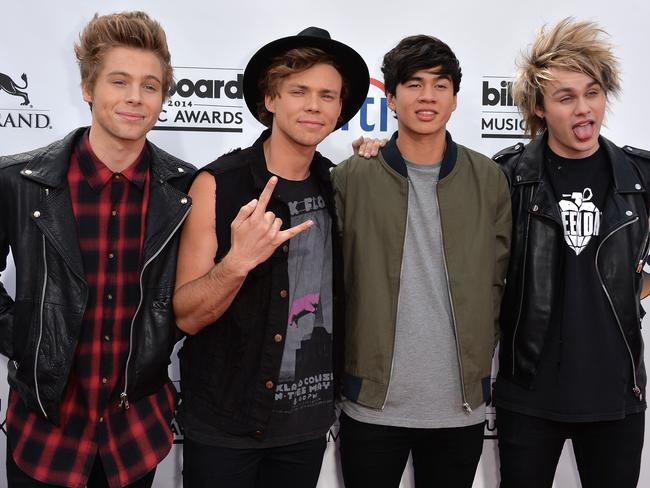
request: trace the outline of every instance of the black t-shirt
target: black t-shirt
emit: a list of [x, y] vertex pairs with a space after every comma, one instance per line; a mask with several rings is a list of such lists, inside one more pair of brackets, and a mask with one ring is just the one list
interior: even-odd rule
[[632, 391], [632, 373], [631, 360], [620, 330], [600, 282], [595, 264], [596, 253], [601, 240], [600, 223], [606, 216], [605, 200], [612, 180], [610, 165], [603, 149], [584, 159], [565, 159], [547, 149], [545, 171], [549, 177], [556, 197], [564, 236], [563, 287], [544, 346], [538, 371], [530, 391], [500, 377], [496, 381], [494, 396], [496, 405], [513, 411], [560, 421], [584, 422], [619, 419], [630, 413], [642, 412], [646, 405], [638, 401]]

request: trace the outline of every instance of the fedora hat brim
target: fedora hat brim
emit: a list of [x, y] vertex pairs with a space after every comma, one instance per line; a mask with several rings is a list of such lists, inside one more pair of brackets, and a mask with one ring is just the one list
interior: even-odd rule
[[[348, 88], [347, 94], [343, 102], [340, 119], [334, 130], [339, 128], [353, 118], [365, 101], [368, 92], [370, 79], [368, 68], [364, 60], [355, 50], [340, 42], [329, 38], [329, 32], [316, 28], [308, 28], [297, 35], [285, 37], [272, 41], [261, 48], [252, 56], [245, 69], [243, 79], [243, 89], [246, 105], [255, 118], [259, 121], [258, 104], [264, 97], [259, 86], [260, 80], [264, 75], [275, 58], [294, 48], [317, 48], [329, 54], [335, 59]], [[322, 37], [324, 32], [328, 37]]]

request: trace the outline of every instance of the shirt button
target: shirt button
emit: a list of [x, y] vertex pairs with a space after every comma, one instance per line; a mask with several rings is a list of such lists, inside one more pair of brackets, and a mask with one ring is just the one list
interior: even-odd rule
[[100, 416], [98, 420], [99, 423], [103, 423], [104, 421], [104, 417], [102, 416]]
[[119, 174], [114, 174], [114, 180], [119, 181], [121, 179], [121, 175]]
[[103, 339], [107, 342], [109, 342], [111, 338], [110, 335], [104, 335]]
[[265, 382], [265, 387], [269, 390], [273, 389], [274, 385], [275, 384], [271, 381], [269, 380]]
[[41, 212], [37, 210], [33, 212], [33, 217], [35, 218], [39, 218], [41, 214]]
[[111, 301], [112, 299], [113, 301], [113, 295], [109, 293], [109, 294], [106, 295], [107, 300]]
[[101, 381], [102, 381], [102, 384], [106, 384], [108, 382], [108, 378], [104, 377], [103, 377]]
[[641, 185], [637, 183], [636, 185], [635, 183], [635, 189], [639, 190], [643, 187]]
[[288, 294], [289, 293], [285, 290], [281, 290], [280, 293], [281, 298], [287, 298]]
[[274, 341], [277, 343], [278, 343], [282, 342], [283, 338], [284, 337], [280, 334], [276, 334], [274, 337]]
[[111, 212], [111, 216], [115, 217], [116, 215], [117, 217], [117, 212], [116, 210], [112, 210]]
[[254, 434], [256, 438], [261, 438], [263, 436], [264, 432], [262, 430], [258, 430], [254, 432], [256, 433]]
[[283, 244], [282, 250], [284, 253], [288, 253], [289, 249], [289, 247], [286, 243], [284, 246]]
[[111, 260], [115, 258], [115, 254], [111, 252], [109, 253], [108, 254], [108, 259], [110, 259]]

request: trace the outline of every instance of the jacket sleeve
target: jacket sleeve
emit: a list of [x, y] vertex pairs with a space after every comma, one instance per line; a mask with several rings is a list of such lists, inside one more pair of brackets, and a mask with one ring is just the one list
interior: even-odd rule
[[510, 193], [506, 176], [503, 172], [499, 171], [497, 181], [498, 185], [497, 192], [497, 207], [495, 225], [495, 264], [493, 282], [494, 337], [495, 347], [499, 339], [499, 321], [500, 305], [504, 290], [510, 255], [511, 238], [512, 228], [511, 203]]
[[[10, 358], [13, 356], [13, 345], [12, 335], [14, 319], [14, 300], [10, 297], [1, 280], [0, 282], [0, 353]], [[6, 269], [7, 258], [9, 251], [9, 247], [7, 221], [6, 215], [8, 210], [2, 199], [0, 199], [0, 281]], [[2, 187], [0, 183], [0, 192]]]
[[336, 206], [337, 226], [339, 236], [342, 236], [344, 228], [345, 206], [346, 184], [346, 180], [344, 172], [345, 168], [344, 166], [345, 162], [341, 163], [331, 171], [331, 177], [334, 194], [335, 208]]

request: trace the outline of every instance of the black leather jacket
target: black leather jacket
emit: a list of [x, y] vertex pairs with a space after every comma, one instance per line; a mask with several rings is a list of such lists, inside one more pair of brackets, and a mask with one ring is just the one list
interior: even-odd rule
[[[555, 306], [559, 299], [562, 276], [563, 234], [558, 207], [549, 179], [544, 170], [544, 152], [547, 142], [546, 134], [527, 145], [518, 144], [497, 154], [494, 158], [502, 167], [511, 187], [513, 228], [512, 239], [512, 251], [501, 310], [500, 374], [525, 387], [529, 387], [535, 377]], [[641, 327], [641, 311], [639, 295], [642, 284], [642, 267], [648, 251], [648, 230], [650, 177], [650, 153], [630, 147], [620, 148], [601, 136], [600, 142], [611, 163], [613, 181], [605, 202], [595, 263], [600, 282], [627, 347], [633, 372], [635, 394], [641, 398], [646, 384]]]
[[[67, 181], [69, 161], [76, 142], [86, 129], [82, 127], [49, 146], [29, 152], [0, 158], [0, 271], [4, 271], [9, 248], [12, 252], [16, 270], [15, 303], [0, 282], [0, 352], [9, 358], [8, 370], [9, 382], [28, 406], [58, 424], [60, 403], [73, 362], [88, 294]], [[171, 351], [180, 335], [175, 324], [172, 303], [179, 230], [191, 207], [191, 201], [186, 193], [194, 168], [149, 143], [152, 155], [150, 197], [143, 250], [143, 267], [140, 278], [141, 299], [131, 324], [131, 342], [121, 386], [114, 395], [125, 400], [134, 400], [158, 391], [168, 380], [167, 368]]]

